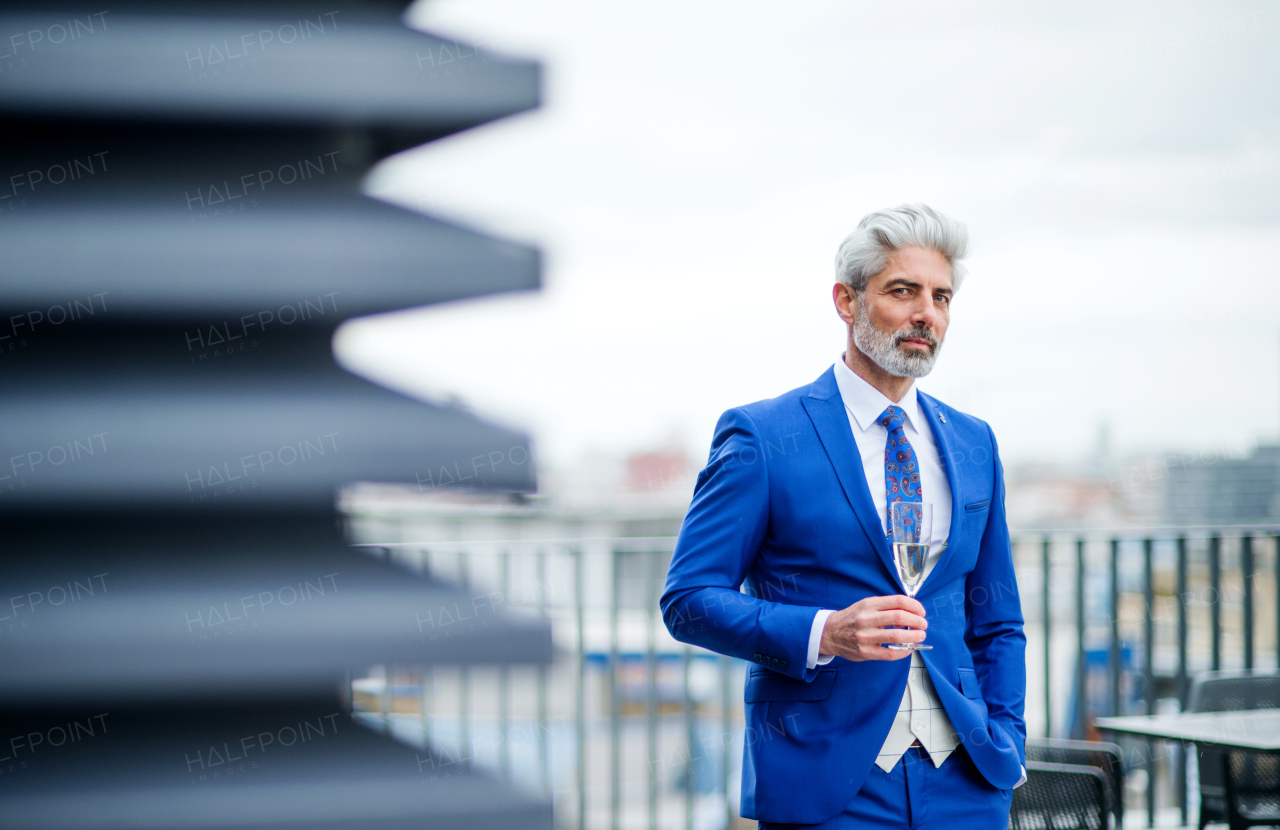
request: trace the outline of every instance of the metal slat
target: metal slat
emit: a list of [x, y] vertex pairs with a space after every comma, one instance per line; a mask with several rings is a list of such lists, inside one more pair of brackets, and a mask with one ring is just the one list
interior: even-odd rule
[[646, 558], [645, 617], [646, 625], [646, 665], [647, 671], [646, 696], [646, 746], [648, 795], [647, 802], [649, 830], [658, 830], [659, 816], [659, 786], [658, 773], [661, 768], [658, 743], [657, 680], [658, 665], [656, 651], [657, 596], [656, 587], [658, 551], [650, 551]]
[[1210, 669], [1215, 672], [1222, 668], [1221, 654], [1222, 637], [1221, 624], [1221, 604], [1222, 600], [1221, 581], [1221, 535], [1216, 532], [1209, 537], [1208, 558], [1211, 600], [1210, 605], [1211, 657]]
[[[501, 664], [499, 668], [499, 688], [498, 715], [500, 739], [499, 748], [499, 765], [503, 779], [509, 779], [511, 775], [510, 736], [510, 671], [507, 664]], [[509, 602], [511, 598], [511, 550], [504, 550], [498, 553], [501, 563], [501, 578], [502, 602]]]
[[1109, 677], [1111, 716], [1118, 716], [1124, 714], [1121, 710], [1121, 647], [1119, 623], [1119, 599], [1120, 595], [1119, 576], [1119, 555], [1120, 539], [1113, 537], [1110, 541], [1109, 594], [1109, 624], [1110, 628]]
[[621, 722], [622, 718], [619, 685], [620, 666], [618, 619], [620, 607], [620, 553], [616, 547], [610, 549], [610, 576], [611, 582], [610, 605], [610, 638], [609, 671], [610, 707], [610, 824], [613, 830], [619, 830], [621, 818], [622, 750]]
[[578, 830], [586, 830], [588, 820], [587, 811], [587, 770], [586, 675], [585, 627], [583, 555], [583, 548], [576, 547], [571, 550], [574, 566], [576, 621], [577, 675], [576, 698], [578, 813]]
[[1247, 533], [1240, 538], [1240, 565], [1243, 590], [1242, 625], [1243, 634], [1244, 668], [1249, 671], [1254, 668], [1255, 649], [1254, 644], [1254, 622], [1255, 570], [1253, 543], [1253, 536]]
[[1044, 663], [1044, 697], [1045, 717], [1044, 736], [1048, 738], [1052, 737], [1051, 657], [1052, 653], [1051, 634], [1051, 620], [1052, 616], [1051, 601], [1051, 539], [1047, 536], [1043, 539], [1041, 549], [1043, 639]]
[[686, 743], [685, 796], [685, 830], [693, 830], [695, 793], [694, 762], [696, 751], [695, 716], [690, 684], [692, 661], [692, 648], [686, 644], [682, 650], [682, 667], [683, 677], [682, 710]]
[[[1143, 686], [1145, 709], [1147, 715], [1155, 714], [1155, 682], [1153, 661], [1154, 651], [1154, 605], [1153, 540], [1149, 537], [1143, 540], [1143, 594], [1144, 604], [1143, 627]], [[1146, 793], [1147, 823], [1148, 828], [1155, 826], [1156, 761], [1154, 755], [1154, 742], [1149, 738], [1146, 742], [1146, 756], [1144, 761], [1148, 781]]]
[[1088, 728], [1088, 662], [1086, 648], [1086, 597], [1085, 564], [1086, 542], [1080, 537], [1076, 542], [1075, 606], [1076, 648], [1076, 717], [1078, 733], [1071, 736], [1078, 739], [1086, 739]]
[[[1187, 600], [1188, 592], [1188, 561], [1187, 538], [1181, 533], [1176, 540], [1177, 597], [1178, 607], [1177, 632], [1178, 650], [1177, 689], [1180, 711], [1186, 711], [1189, 703], [1188, 640]], [[1183, 827], [1187, 824], [1189, 812], [1187, 784], [1187, 744], [1179, 742], [1177, 748], [1176, 793]]]
[[[234, 220], [196, 222], [192, 212], [133, 204], [129, 194], [87, 185], [72, 194], [83, 197], [64, 207], [51, 205], [0, 226], [0, 243], [8, 253], [0, 262], [0, 309], [5, 317], [101, 293], [98, 321], [116, 319], [162, 324], [175, 320], [235, 325], [242, 316], [292, 306], [296, 310], [276, 320], [262, 319], [269, 325], [324, 324], [334, 327], [345, 318], [495, 293], [536, 289], [540, 284], [538, 252], [372, 200], [353, 191], [320, 192], [302, 204], [257, 199], [252, 225]], [[245, 161], [249, 171], [272, 164], [271, 158]], [[196, 175], [191, 180], [206, 186], [209, 176]], [[181, 192], [168, 191], [163, 196], [181, 199]], [[194, 157], [208, 150], [192, 148]]]
[[[435, 486], [445, 482], [526, 490], [535, 481], [526, 436], [488, 425], [463, 412], [423, 404], [354, 377], [331, 380], [323, 376], [295, 379], [276, 373], [237, 373], [207, 379], [198, 390], [172, 391], [170, 383], [149, 378], [101, 377], [78, 385], [77, 406], [68, 407], [62, 382], [75, 384], [75, 377], [51, 375], [40, 382], [22, 381], [0, 392], [0, 418], [7, 426], [6, 445], [33, 453], [20, 475], [29, 487], [6, 495], [0, 513], [45, 510], [151, 510], [205, 509], [231, 502], [290, 510], [331, 507], [334, 491], [352, 481], [378, 481]], [[40, 456], [65, 460], [62, 467], [42, 460]], [[421, 449], [415, 454], [404, 453], [407, 444]]]
[[[551, 778], [551, 740], [548, 713], [548, 671], [546, 665], [539, 665], [537, 669], [536, 688], [536, 714], [538, 726], [538, 746], [539, 780], [544, 795], [550, 796], [554, 790]], [[546, 571], [546, 549], [540, 547], [536, 553], [536, 576], [538, 584], [538, 605], [539, 617], [545, 620], [549, 620], [548, 603], [548, 585]]]
[[729, 790], [731, 755], [731, 745], [728, 738], [732, 733], [732, 708], [735, 695], [732, 680], [732, 658], [722, 655], [719, 658], [721, 673], [722, 702], [721, 721], [722, 732], [721, 749], [721, 787], [724, 794], [726, 823], [726, 828], [732, 828], [736, 822], [732, 803], [732, 796]]
[[249, 688], [277, 695], [288, 689], [334, 686], [349, 669], [379, 663], [391, 666], [497, 661], [544, 662], [552, 657], [550, 632], [543, 622], [507, 618], [488, 606], [472, 608], [469, 596], [455, 588], [346, 549], [332, 510], [314, 517], [272, 514], [239, 517], [233, 524], [214, 516], [169, 522], [156, 515], [141, 529], [128, 517], [99, 517], [76, 528], [52, 517], [42, 526], [12, 517], [0, 524], [9, 551], [0, 581], [9, 596], [79, 580], [72, 597], [36, 625], [0, 639], [0, 700], [9, 706], [90, 699], [141, 700], [218, 695], [242, 696]]
[[[321, 827], [349, 830], [372, 827], [452, 826], [465, 814], [468, 828], [551, 827], [551, 806], [482, 772], [460, 770], [455, 758], [428, 755], [377, 734], [341, 713], [341, 701], [333, 694], [328, 698], [207, 706], [193, 719], [190, 706], [111, 707], [104, 721], [107, 730], [64, 750], [44, 753], [37, 775], [4, 775], [0, 787], [6, 825], [37, 830], [136, 828], [142, 820], [149, 827]], [[33, 732], [53, 712], [42, 712], [24, 721], [14, 721], [7, 712], [12, 727]]]
[[[107, 28], [42, 49], [29, 50], [24, 72], [6, 72], [0, 79], [0, 111], [30, 118], [73, 118], [84, 120], [247, 125], [263, 131], [284, 127], [328, 128], [334, 124], [361, 125], [404, 136], [391, 152], [539, 105], [541, 72], [536, 64], [476, 51], [475, 47], [405, 28], [393, 15], [366, 15], [358, 8], [321, 14], [307, 27], [285, 6], [266, 3], [254, 10], [253, 20], [232, 11], [225, 16], [165, 13], [138, 3], [124, 3], [101, 20]], [[3, 13], [0, 18], [3, 31], [24, 32], [66, 24], [72, 15], [53, 9], [36, 13]], [[253, 71], [217, 73], [221, 58], [247, 49]], [[432, 65], [448, 57], [468, 71], [431, 75]], [[282, 26], [303, 27], [291, 41]]]
[[[459, 759], [466, 770], [474, 767], [474, 757], [471, 736], [471, 675], [470, 666], [464, 665], [459, 669]], [[461, 551], [458, 556], [459, 581], [464, 590], [471, 589], [469, 559], [467, 552]]]

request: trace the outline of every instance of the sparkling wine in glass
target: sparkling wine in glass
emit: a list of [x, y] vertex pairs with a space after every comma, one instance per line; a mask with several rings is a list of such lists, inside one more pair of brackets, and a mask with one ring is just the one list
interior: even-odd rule
[[[889, 516], [892, 535], [893, 557], [898, 574], [908, 597], [914, 598], [923, 583], [932, 532], [933, 509], [932, 504], [919, 502], [895, 502], [890, 504]], [[921, 650], [932, 649], [930, 645], [911, 643], [885, 644], [892, 650]]]

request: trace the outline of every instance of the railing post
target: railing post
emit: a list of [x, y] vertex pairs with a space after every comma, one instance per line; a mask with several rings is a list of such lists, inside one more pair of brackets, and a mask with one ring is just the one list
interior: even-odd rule
[[1076, 720], [1079, 733], [1073, 736], [1084, 740], [1087, 736], [1088, 722], [1088, 710], [1087, 701], [1088, 687], [1087, 680], [1088, 664], [1086, 648], [1085, 591], [1085, 538], [1078, 538], [1076, 543], [1075, 619], [1077, 660], [1076, 671]]
[[[1153, 613], [1154, 603], [1153, 538], [1145, 538], [1143, 542], [1143, 584], [1144, 606], [1143, 645], [1143, 687], [1146, 715], [1155, 714], [1155, 683], [1153, 662], [1154, 644], [1154, 626]], [[1146, 756], [1145, 765], [1147, 773], [1146, 805], [1147, 809], [1147, 826], [1152, 829], [1155, 825], [1155, 801], [1156, 775], [1155, 742], [1149, 737], [1146, 741]]]
[[1243, 629], [1244, 669], [1249, 670], [1254, 669], [1254, 581], [1255, 573], [1252, 534], [1247, 533], [1241, 537], [1240, 562], [1243, 590], [1243, 603], [1242, 616]]
[[[546, 665], [540, 664], [537, 669], [537, 712], [539, 739], [538, 743], [539, 757], [539, 778], [544, 794], [551, 797], [553, 790], [550, 774], [550, 751], [551, 733], [548, 715], [548, 673]], [[548, 586], [546, 574], [546, 550], [541, 548], [536, 551], [536, 573], [539, 613], [542, 618], [549, 619], [549, 609]]]
[[587, 824], [587, 739], [585, 679], [586, 675], [584, 587], [583, 563], [584, 553], [582, 547], [572, 549], [574, 567], [578, 665], [576, 695], [577, 709], [576, 716], [578, 760], [577, 778], [578, 790], [578, 830], [586, 830]]
[[1180, 710], [1185, 711], [1188, 704], [1189, 684], [1188, 661], [1188, 621], [1187, 617], [1188, 573], [1188, 554], [1187, 539], [1185, 535], [1180, 535], [1176, 541], [1176, 583], [1178, 610], [1177, 629], [1178, 649], [1176, 681]]
[[734, 696], [732, 685], [732, 663], [730, 657], [722, 655], [719, 659], [721, 668], [722, 692], [722, 710], [721, 715], [722, 739], [721, 743], [722, 751], [721, 782], [725, 801], [725, 824], [726, 830], [733, 828], [736, 823], [729, 786], [732, 749], [732, 704]]
[[431, 725], [431, 716], [434, 708], [433, 703], [434, 670], [431, 666], [420, 668], [420, 704], [422, 740], [425, 749], [430, 752], [434, 742]]
[[[421, 670], [420, 699], [420, 708], [422, 719], [422, 733], [424, 749], [430, 753], [434, 744], [432, 717], [434, 710], [434, 691], [435, 669], [431, 666], [424, 666]], [[419, 549], [418, 553], [421, 566], [421, 577], [426, 578], [431, 576], [430, 551], [426, 549]]]
[[685, 822], [686, 830], [694, 830], [694, 761], [696, 742], [693, 703], [690, 688], [690, 683], [692, 660], [692, 647], [685, 643], [682, 653], [683, 685], [682, 710], [687, 744], [687, 763], [685, 771]]
[[649, 830], [658, 830], [658, 779], [659, 767], [654, 766], [658, 752], [657, 727], [657, 677], [658, 665], [656, 656], [655, 615], [657, 604], [656, 589], [658, 550], [651, 550], [647, 558], [646, 581], [646, 612], [644, 616], [647, 626], [647, 665], [648, 673], [646, 695], [647, 737], [647, 749], [649, 761], [648, 778], [648, 796]]
[[380, 715], [383, 731], [390, 735], [392, 731], [391, 721], [392, 701], [392, 671], [390, 665], [382, 664], [383, 691], [379, 701]]
[[1216, 532], [1209, 537], [1208, 559], [1210, 583], [1212, 600], [1210, 606], [1211, 628], [1211, 670], [1216, 671], [1221, 670], [1221, 536]]
[[1277, 668], [1280, 669], [1280, 534], [1272, 537], [1273, 545], [1273, 564], [1274, 568], [1273, 597], [1275, 601], [1276, 623], [1276, 646]]
[[[510, 750], [509, 742], [510, 734], [510, 670], [508, 665], [504, 663], [499, 667], [498, 690], [498, 716], [500, 737], [499, 752], [499, 761], [501, 776], [505, 779], [509, 779], [511, 775]], [[508, 602], [511, 594], [510, 579], [510, 563], [511, 551], [507, 549], [499, 552], [501, 559], [501, 577], [502, 603]]]
[[611, 760], [610, 825], [613, 830], [620, 830], [621, 792], [621, 704], [619, 692], [619, 677], [620, 663], [618, 625], [619, 608], [620, 556], [616, 547], [611, 546], [611, 569], [610, 662], [611, 717], [610, 728]]
[[1042, 542], [1041, 556], [1042, 576], [1042, 604], [1044, 667], [1044, 693], [1045, 719], [1044, 734], [1046, 738], [1052, 737], [1051, 680], [1051, 669], [1050, 665], [1052, 652], [1051, 639], [1051, 583], [1050, 570], [1051, 538], [1046, 535]]
[[1109, 587], [1110, 644], [1109, 655], [1109, 671], [1111, 716], [1122, 716], [1121, 705], [1121, 657], [1119, 623], [1119, 539], [1114, 537], [1110, 540]]
[[[470, 725], [470, 690], [471, 670], [469, 666], [463, 664], [460, 668], [459, 720], [460, 718], [459, 761], [464, 771], [472, 768]], [[460, 583], [465, 591], [470, 588], [468, 553], [461, 550], [458, 555]]]
[[[1186, 711], [1188, 703], [1189, 683], [1187, 661], [1188, 653], [1187, 589], [1188, 573], [1187, 540], [1185, 535], [1181, 535], [1176, 539], [1178, 616], [1177, 627], [1178, 650], [1177, 687], [1180, 711]], [[1187, 763], [1187, 744], [1180, 741], [1177, 745], [1178, 771], [1176, 789], [1181, 815], [1181, 825], [1186, 827], [1188, 820]]]

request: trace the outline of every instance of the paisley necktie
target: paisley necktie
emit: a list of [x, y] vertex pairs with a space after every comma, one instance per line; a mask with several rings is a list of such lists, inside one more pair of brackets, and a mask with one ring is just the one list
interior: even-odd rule
[[[922, 502], [920, 472], [916, 454], [904, 432], [905, 414], [899, 407], [890, 405], [876, 420], [887, 429], [887, 436], [884, 459], [886, 494], [886, 519], [891, 513], [891, 505], [895, 502]], [[892, 529], [888, 528], [887, 534], [892, 542]]]

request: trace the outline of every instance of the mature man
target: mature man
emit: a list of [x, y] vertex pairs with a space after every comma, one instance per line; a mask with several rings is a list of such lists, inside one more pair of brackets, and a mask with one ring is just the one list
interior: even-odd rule
[[[914, 389], [915, 380], [932, 370], [949, 324], [951, 300], [964, 275], [966, 227], [921, 204], [868, 214], [838, 249], [833, 300], [849, 332], [844, 357], [814, 382], [776, 398], [729, 410], [721, 417], [673, 556], [662, 601], [664, 621], [675, 638], [751, 662], [745, 684], [746, 736], [742, 775], [741, 813], [765, 826], [802, 825], [826, 828], [931, 828], [1001, 830], [1007, 826], [1011, 790], [1025, 779], [1025, 640], [1005, 516], [1003, 473], [989, 425]], [[915, 599], [903, 597], [888, 539], [887, 506], [898, 501], [930, 503], [935, 513], [924, 581]], [[892, 650], [885, 645], [926, 641], [932, 650]]]

